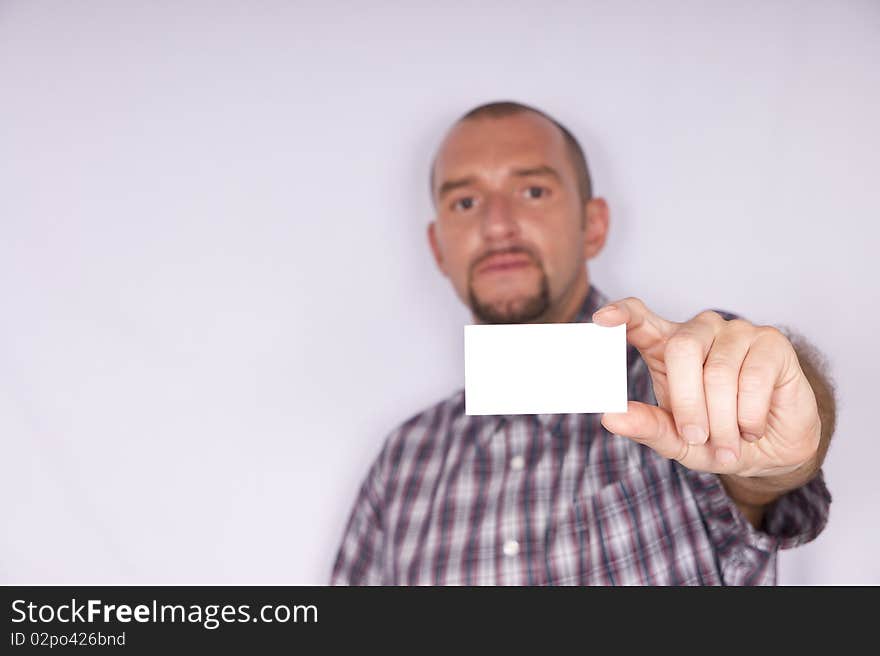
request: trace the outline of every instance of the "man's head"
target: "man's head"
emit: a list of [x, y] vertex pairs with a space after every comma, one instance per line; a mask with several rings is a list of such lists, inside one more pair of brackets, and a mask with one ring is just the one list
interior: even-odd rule
[[482, 323], [513, 323], [571, 321], [588, 289], [585, 261], [600, 252], [607, 233], [608, 211], [604, 200], [592, 197], [591, 181], [583, 151], [571, 132], [541, 111], [518, 103], [496, 102], [471, 110], [452, 126], [437, 152], [431, 172], [431, 191], [437, 214], [427, 231], [437, 266], [450, 279], [460, 299], [469, 306], [476, 320]]

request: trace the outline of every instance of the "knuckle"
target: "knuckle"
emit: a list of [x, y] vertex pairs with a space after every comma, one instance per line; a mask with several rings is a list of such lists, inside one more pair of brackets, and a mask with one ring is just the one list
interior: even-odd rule
[[729, 385], [735, 378], [735, 374], [734, 369], [729, 362], [721, 358], [717, 358], [708, 362], [705, 366], [703, 372], [704, 383], [710, 386]]
[[788, 338], [777, 328], [773, 326], [759, 326], [757, 329], [758, 336], [763, 339], [775, 341], [788, 341]]
[[697, 320], [713, 324], [716, 324], [724, 321], [723, 317], [719, 313], [712, 310], [704, 310], [697, 314], [694, 320]]
[[647, 309], [646, 305], [640, 298], [631, 296], [623, 299], [623, 303], [629, 305], [641, 313], [644, 313]]
[[701, 408], [705, 408], [705, 403], [698, 396], [691, 394], [683, 394], [676, 397], [673, 404], [673, 413], [677, 422], [681, 425], [690, 423], [699, 422], [701, 418]]
[[741, 394], [752, 395], [760, 393], [766, 390], [770, 385], [767, 377], [762, 370], [754, 368], [749, 368], [742, 371], [740, 375], [739, 384], [739, 390]]
[[756, 328], [751, 323], [745, 320], [740, 318], [736, 318], [731, 320], [727, 322], [727, 326], [729, 329], [738, 333], [743, 333], [752, 331]]
[[654, 438], [654, 443], [660, 443], [664, 436], [665, 432], [663, 424], [660, 420], [655, 417], [654, 420], [655, 425], [653, 430]]
[[703, 351], [703, 346], [693, 334], [684, 331], [680, 331], [670, 337], [666, 346], [666, 355], [678, 358], [684, 358], [696, 356], [702, 359]]

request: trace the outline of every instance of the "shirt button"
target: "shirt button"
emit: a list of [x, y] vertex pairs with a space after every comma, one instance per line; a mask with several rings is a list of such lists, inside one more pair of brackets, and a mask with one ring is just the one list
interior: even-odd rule
[[505, 555], [510, 557], [515, 556], [519, 553], [519, 543], [515, 540], [509, 540], [504, 543], [503, 548], [503, 552]]
[[525, 462], [523, 455], [516, 455], [511, 459], [510, 464], [511, 469], [518, 471], [523, 470]]

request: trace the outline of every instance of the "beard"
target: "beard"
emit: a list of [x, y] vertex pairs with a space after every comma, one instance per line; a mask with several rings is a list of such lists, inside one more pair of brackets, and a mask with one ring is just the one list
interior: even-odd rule
[[476, 267], [483, 258], [478, 259], [471, 268], [468, 281], [468, 294], [470, 307], [474, 315], [483, 324], [508, 324], [527, 323], [540, 317], [548, 310], [551, 302], [548, 277], [539, 259], [523, 249], [515, 249], [528, 254], [540, 272], [539, 288], [533, 293], [523, 298], [490, 302], [486, 302], [480, 299], [475, 290], [473, 282], [473, 274]]

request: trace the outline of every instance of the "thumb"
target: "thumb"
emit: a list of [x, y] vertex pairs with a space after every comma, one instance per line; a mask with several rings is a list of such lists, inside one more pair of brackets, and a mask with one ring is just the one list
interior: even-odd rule
[[665, 458], [677, 460], [688, 468], [708, 471], [713, 464], [707, 445], [690, 445], [677, 433], [671, 413], [659, 407], [635, 401], [628, 401], [628, 408], [626, 413], [604, 413], [600, 422], [609, 432], [628, 438], [645, 445]]

